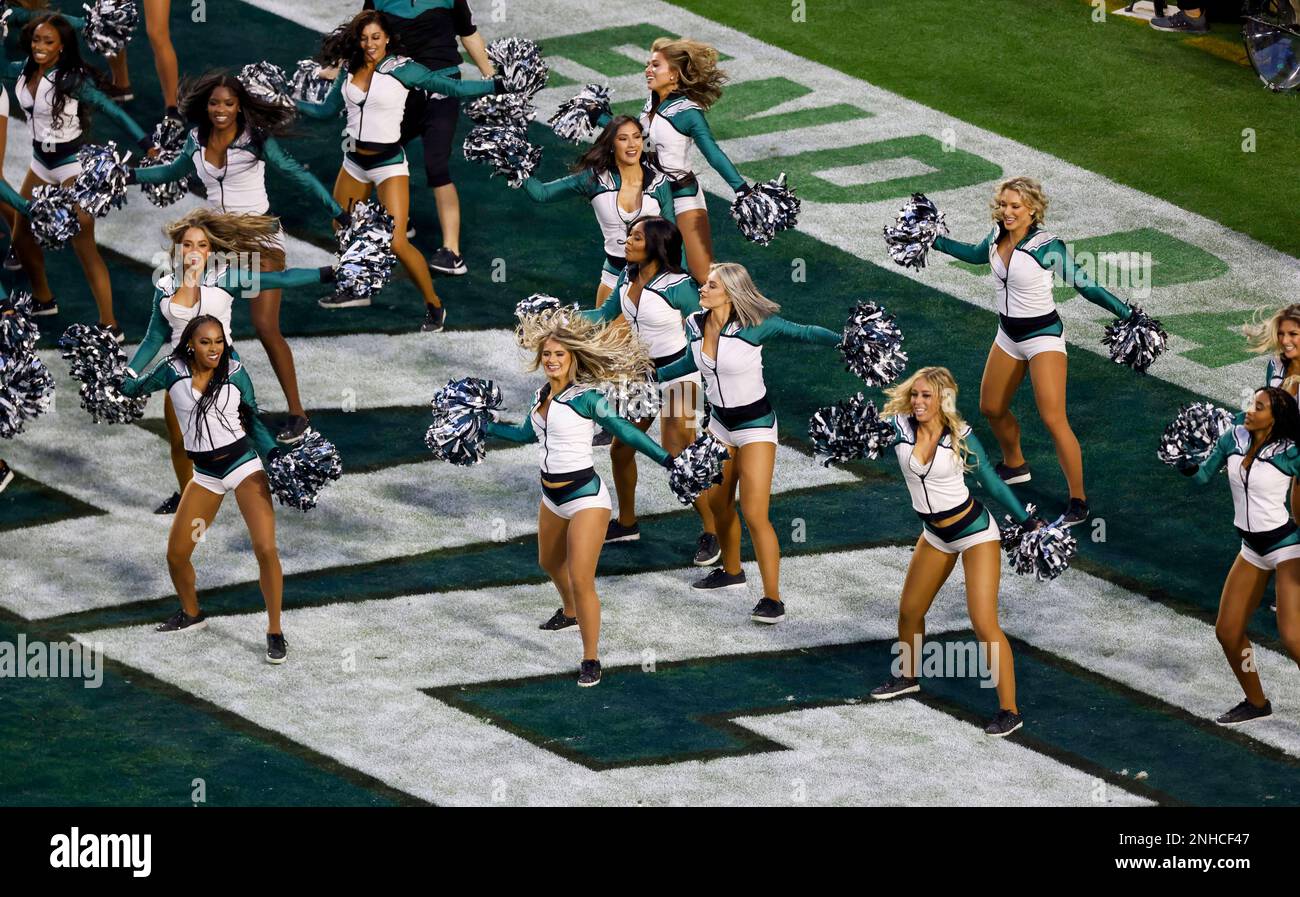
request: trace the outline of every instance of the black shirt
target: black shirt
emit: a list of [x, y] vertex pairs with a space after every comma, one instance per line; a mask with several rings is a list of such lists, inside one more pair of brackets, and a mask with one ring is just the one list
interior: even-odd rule
[[468, 36], [477, 32], [467, 0], [365, 0], [363, 9], [376, 9], [386, 15], [401, 43], [402, 54], [431, 69], [438, 70], [460, 65], [463, 61], [455, 38]]

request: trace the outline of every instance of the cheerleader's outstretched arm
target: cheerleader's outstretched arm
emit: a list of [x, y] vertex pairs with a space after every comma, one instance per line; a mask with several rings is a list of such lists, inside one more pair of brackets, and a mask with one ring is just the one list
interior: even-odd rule
[[1228, 455], [1235, 443], [1235, 434], [1230, 428], [1216, 443], [1210, 454], [1199, 466], [1195, 465], [1179, 466], [1180, 472], [1190, 477], [1199, 485], [1206, 485], [1216, 473], [1225, 465]]
[[747, 185], [745, 180], [717, 143], [702, 112], [694, 108], [689, 108], [673, 117], [672, 124], [678, 131], [692, 138], [696, 146], [710, 166], [724, 179], [733, 190], [738, 192]]
[[295, 104], [299, 112], [307, 117], [319, 120], [327, 120], [335, 117], [344, 109], [344, 101], [342, 90], [348, 74], [345, 68], [341, 67], [332, 84], [329, 91], [320, 103], [316, 103], [295, 98]]
[[167, 389], [181, 378], [167, 358], [160, 362], [147, 374], [143, 376], [134, 375], [129, 371], [122, 384], [121, 389], [122, 394], [130, 398], [134, 398], [148, 395], [161, 389]]
[[319, 204], [327, 210], [332, 218], [339, 218], [344, 210], [334, 199], [330, 192], [300, 163], [282, 148], [274, 136], [268, 136], [262, 145], [265, 160], [302, 190], [314, 197]]
[[144, 337], [128, 365], [128, 370], [132, 373], [143, 370], [149, 365], [167, 341], [170, 334], [170, 329], [161, 312], [162, 291], [155, 288], [151, 314]]
[[966, 243], [943, 236], [937, 236], [934, 241], [933, 248], [969, 264], [976, 265], [989, 265], [989, 250], [992, 237], [991, 232], [981, 243], [977, 244]]
[[246, 369], [241, 365], [238, 370], [230, 375], [229, 382], [239, 390], [241, 397], [241, 404], [248, 406], [249, 410], [250, 436], [259, 455], [266, 459], [276, 447], [276, 441], [259, 417], [253, 386]]
[[505, 92], [500, 78], [468, 80], [468, 81], [450, 78], [436, 73], [419, 63], [408, 60], [392, 69], [391, 74], [407, 88], [417, 88], [451, 97], [472, 98]]
[[595, 390], [588, 390], [577, 397], [570, 403], [571, 407], [580, 414], [592, 420], [621, 441], [665, 467], [672, 467], [673, 456], [627, 420], [616, 414], [610, 406], [607, 398]]
[[537, 441], [537, 436], [533, 427], [530, 414], [526, 415], [523, 421], [518, 424], [508, 424], [496, 421], [487, 421], [484, 427], [484, 431], [491, 436], [519, 443], [528, 443]]
[[128, 183], [155, 184], [168, 183], [185, 179], [196, 172], [193, 156], [198, 150], [197, 142], [192, 133], [187, 138], [179, 154], [170, 162], [160, 165], [148, 167], [140, 167], [129, 169], [127, 179]]
[[1066, 246], [1060, 239], [1049, 242], [1041, 249], [1030, 254], [1044, 267], [1054, 269], [1065, 283], [1072, 287], [1089, 301], [1109, 311], [1119, 319], [1127, 319], [1133, 312], [1128, 305], [1092, 280], [1086, 272], [1076, 266]]
[[972, 431], [965, 436], [970, 458], [976, 460], [973, 469], [977, 479], [989, 494], [1010, 511], [1013, 519], [1018, 523], [1024, 523], [1030, 516], [1025, 507], [1017, 498], [1009, 486], [997, 475], [994, 465], [990, 460], [980, 440]]

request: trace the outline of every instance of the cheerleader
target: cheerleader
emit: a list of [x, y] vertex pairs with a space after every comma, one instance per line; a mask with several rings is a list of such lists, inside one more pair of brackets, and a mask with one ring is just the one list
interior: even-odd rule
[[926, 613], [961, 556], [970, 621], [994, 675], [1000, 710], [984, 729], [989, 736], [1004, 737], [1024, 724], [1017, 707], [1012, 649], [999, 624], [997, 606], [1001, 562], [999, 529], [991, 513], [969, 493], [964, 474], [972, 470], [982, 486], [1010, 511], [1016, 522], [1025, 522], [1030, 516], [1003, 480], [997, 476], [978, 438], [956, 409], [958, 386], [947, 368], [926, 366], [885, 392], [889, 397], [881, 417], [894, 428], [893, 446], [923, 530], [914, 547], [903, 587], [898, 623], [901, 672], [870, 692], [873, 699], [885, 700], [920, 691], [917, 671]]
[[[587, 319], [609, 323], [623, 317], [646, 345], [657, 370], [687, 355], [683, 316], [700, 311], [698, 284], [679, 267], [682, 251], [681, 235], [672, 223], [658, 216], [635, 220], [628, 232], [625, 248], [627, 265], [617, 278], [610, 301], [582, 313]], [[688, 372], [678, 377], [661, 379], [660, 439], [665, 449], [675, 455], [694, 440], [698, 372]], [[640, 536], [635, 507], [637, 473], [634, 447], [616, 438], [610, 448], [619, 507], [617, 518], [610, 521], [605, 542], [636, 541]], [[693, 562], [699, 566], [710, 566], [720, 560], [721, 550], [707, 496], [702, 495], [693, 503], [702, 520], [703, 532], [699, 535]], [[647, 415], [635, 421], [636, 428], [643, 432], [651, 426], [654, 415]]]
[[[1249, 324], [1244, 328], [1250, 350], [1258, 354], [1267, 354], [1265, 386], [1280, 387], [1295, 397], [1300, 386], [1300, 304], [1293, 304], [1279, 309], [1270, 319]], [[1300, 520], [1300, 479], [1293, 484], [1290, 503], [1292, 519]]]
[[[467, 82], [451, 78], [448, 72], [436, 73], [394, 52], [398, 49], [385, 14], [366, 10], [351, 20], [344, 43], [347, 57], [322, 104], [298, 100], [297, 107], [307, 116], [320, 119], [334, 118], [346, 106], [346, 150], [334, 189], [334, 197], [346, 210], [369, 196], [372, 184], [394, 221], [392, 249], [424, 297], [427, 313], [421, 329], [426, 332], [440, 332], [445, 326], [445, 310], [434, 289], [429, 268], [419, 250], [410, 243], [407, 234], [409, 199], [409, 168], [401, 142], [402, 122], [409, 90], [417, 88], [453, 97], [473, 97], [505, 92], [500, 78]], [[336, 293], [319, 301], [322, 307], [334, 309], [370, 305], [370, 299]]]
[[539, 441], [542, 496], [538, 522], [539, 561], [560, 594], [563, 606], [539, 628], [553, 632], [578, 625], [584, 646], [578, 686], [596, 686], [602, 677], [598, 649], [601, 608], [595, 588], [595, 573], [611, 511], [610, 493], [593, 469], [592, 437], [597, 424], [615, 433], [620, 441], [669, 468], [674, 457], [616, 414], [597, 387], [599, 383], [647, 379], [653, 366], [644, 346], [628, 327], [602, 327], [580, 317], [561, 313], [526, 317], [519, 327], [520, 343], [536, 354], [532, 369], [543, 369], [548, 381], [536, 393], [528, 416], [518, 425], [487, 422], [487, 434], [517, 442]]
[[628, 265], [624, 249], [629, 225], [639, 218], [656, 215], [675, 223], [672, 191], [667, 175], [653, 167], [644, 151], [643, 135], [638, 121], [626, 116], [618, 116], [609, 122], [590, 149], [576, 161], [569, 176], [542, 184], [532, 177], [524, 179], [523, 186], [528, 196], [536, 202], [549, 203], [576, 196], [589, 199], [603, 235], [606, 258], [600, 275], [595, 304], [600, 307], [612, 291], [620, 273]]
[[274, 665], [285, 662], [287, 646], [280, 624], [283, 579], [276, 543], [272, 497], [262, 461], [278, 451], [270, 433], [258, 419], [254, 392], [250, 377], [225, 340], [225, 325], [214, 316], [202, 314], [189, 321], [172, 353], [144, 377], [127, 375], [121, 391], [129, 397], [145, 396], [162, 388], [167, 391], [183, 427], [184, 443], [194, 466], [194, 476], [186, 486], [169, 535], [167, 551], [168, 568], [182, 607], [155, 629], [159, 632], [181, 632], [206, 628], [207, 621], [199, 605], [191, 556], [197, 541], [194, 526], [201, 520], [203, 533], [210, 528], [226, 493], [233, 492], [246, 524], [259, 568], [259, 580], [268, 614], [266, 660]]
[[1280, 639], [1291, 658], [1300, 664], [1300, 530], [1286, 510], [1291, 481], [1300, 471], [1300, 410], [1290, 393], [1275, 385], [1258, 390], [1243, 419], [1220, 438], [1208, 457], [1199, 465], [1184, 459], [1178, 469], [1203, 486], [1221, 469], [1226, 467], [1234, 505], [1234, 524], [1243, 541], [1223, 587], [1215, 633], [1231, 668], [1245, 694], [1246, 699], [1216, 719], [1220, 725], [1234, 726], [1272, 715], [1272, 708], [1262, 689], [1246, 627], [1259, 604], [1270, 577], [1276, 572], [1277, 621]]
[[776, 336], [830, 347], [840, 342], [840, 335], [820, 326], [795, 324], [777, 316], [781, 306], [759, 293], [745, 267], [734, 263], [714, 263], [700, 289], [701, 311], [686, 318], [687, 353], [679, 360], [655, 372], [666, 381], [700, 370], [712, 411], [707, 430], [728, 448], [730, 459], [723, 464], [723, 482], [706, 493], [721, 542], [722, 565], [692, 585], [697, 590], [744, 588], [746, 580], [740, 561], [740, 525], [735, 506], [737, 492], [758, 561], [764, 596], [751, 612], [752, 621], [773, 624], [784, 620], [784, 605], [779, 592], [779, 543], [770, 521], [768, 509], [777, 444], [777, 417], [768, 400], [763, 374], [763, 344]]
[[[714, 139], [704, 114], [721, 96], [726, 74], [717, 67], [719, 53], [712, 47], [699, 41], [663, 37], [653, 43], [645, 71], [647, 85], [651, 93], [639, 117], [651, 151], [655, 154], [657, 165], [670, 175], [677, 224], [683, 235], [688, 269], [697, 282], [705, 278], [714, 256], [704, 192], [691, 168], [689, 156], [692, 145], [696, 146], [709, 164], [740, 197], [748, 192], [750, 187]], [[602, 126], [611, 119], [607, 113], [598, 121]]]
[[933, 247], [970, 264], [990, 266], [994, 277], [999, 326], [985, 366], [980, 393], [980, 408], [995, 434], [1003, 456], [996, 473], [1009, 484], [1028, 482], [1032, 475], [1022, 453], [1019, 424], [1009, 406], [1027, 371], [1031, 379], [1038, 411], [1055, 444], [1059, 462], [1068, 483], [1070, 499], [1061, 521], [1067, 527], [1083, 522], [1090, 514], [1083, 479], [1082, 452], [1066, 416], [1067, 353], [1062, 322], [1054, 307], [1053, 274], [1058, 274], [1087, 300], [1126, 320], [1132, 309], [1089, 278], [1086, 273], [1076, 267], [1063, 240], [1042, 228], [1048, 201], [1039, 182], [1022, 176], [1001, 182], [991, 204], [994, 227], [978, 246], [939, 236]]
[[[165, 344], [174, 352], [186, 327], [198, 316], [212, 317], [221, 323], [224, 341], [238, 362], [231, 335], [231, 315], [236, 295], [256, 297], [281, 288], [333, 281], [333, 269], [299, 268], [284, 270], [279, 222], [270, 216], [226, 213], [200, 207], [171, 223], [164, 229], [172, 249], [173, 269], [182, 272], [179, 278], [171, 272], [158, 277], [146, 336], [129, 362], [131, 373], [144, 371]], [[164, 414], [171, 446], [171, 458], [179, 489], [154, 511], [158, 514], [174, 513], [193, 472], [181, 422], [168, 392], [164, 401]], [[239, 263], [250, 258], [262, 260], [262, 271]], [[215, 270], [217, 261], [236, 261]]]
[[[282, 148], [277, 139], [293, 124], [294, 111], [251, 95], [237, 78], [224, 71], [208, 72], [186, 90], [180, 108], [186, 123], [193, 126], [178, 156], [169, 164], [133, 169], [131, 179], [146, 184], [169, 183], [197, 175], [204, 184], [209, 205], [223, 212], [267, 215], [269, 206], [266, 184], [268, 165], [293, 187], [316, 200], [336, 222], [345, 227], [349, 217], [320, 182]], [[285, 397], [290, 418], [276, 439], [284, 445], [301, 440], [309, 421], [300, 397], [292, 351], [280, 328], [280, 291], [271, 287], [254, 296], [250, 308], [254, 329], [267, 354]], [[270, 255], [262, 256], [263, 271], [276, 271]], [[275, 237], [283, 258], [283, 231]]]
[[[76, 151], [83, 145], [89, 105], [107, 114], [148, 150], [152, 143], [139, 126], [93, 85], [98, 73], [82, 60], [74, 30], [64, 16], [50, 15], [35, 19], [23, 29], [20, 46], [26, 59], [8, 64], [3, 71], [4, 78], [15, 79], [14, 94], [31, 124], [33, 157], [20, 192], [24, 198], [31, 199], [35, 186], [70, 184], [81, 171]], [[98, 310], [100, 323], [108, 327], [120, 343], [125, 339], [114, 317], [110, 276], [95, 244], [94, 218], [78, 208], [80, 231], [70, 242], [86, 276]], [[52, 316], [59, 311], [46, 277], [43, 257], [33, 238], [27, 221], [18, 221], [13, 244], [32, 284], [35, 316]]]

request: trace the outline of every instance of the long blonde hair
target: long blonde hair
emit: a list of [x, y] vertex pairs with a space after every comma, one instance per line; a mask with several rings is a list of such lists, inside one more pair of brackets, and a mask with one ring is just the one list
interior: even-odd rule
[[898, 415], [911, 416], [911, 392], [917, 381], [925, 379], [938, 394], [940, 400], [938, 413], [941, 424], [949, 430], [953, 450], [964, 470], [970, 469], [969, 451], [964, 434], [967, 424], [957, 408], [958, 385], [947, 367], [932, 366], [920, 368], [903, 381], [883, 391], [889, 397], [881, 416]]
[[725, 71], [718, 68], [719, 54], [715, 48], [702, 42], [685, 38], [660, 37], [653, 42], [650, 51], [661, 53], [670, 66], [679, 75], [678, 90], [706, 111], [721, 97], [722, 87], [729, 79]]
[[581, 385], [653, 380], [654, 364], [644, 344], [630, 327], [599, 324], [583, 318], [572, 309], [562, 307], [523, 317], [516, 329], [516, 337], [520, 345], [535, 354], [530, 370], [539, 370], [542, 365], [542, 350], [547, 342], [553, 340], [561, 344], [572, 357], [571, 381]]
[[1300, 376], [1287, 376], [1288, 365], [1282, 354], [1280, 335], [1280, 329], [1282, 322], [1290, 320], [1300, 325], [1300, 303], [1294, 303], [1277, 310], [1271, 317], [1265, 318], [1268, 312], [1262, 308], [1256, 311], [1251, 322], [1243, 325], [1242, 330], [1247, 339], [1248, 349], [1257, 354], [1269, 354], [1275, 356], [1282, 362], [1283, 388], [1288, 390], [1300, 382]]
[[212, 247], [212, 252], [241, 255], [257, 254], [262, 261], [269, 261], [272, 268], [284, 267], [284, 253], [275, 240], [280, 228], [278, 219], [271, 216], [246, 213], [225, 213], [206, 207], [199, 207], [164, 225], [163, 232], [173, 249], [179, 245], [188, 229], [199, 228], [205, 232]]
[[715, 262], [709, 268], [708, 277], [717, 276], [726, 292], [731, 303], [733, 313], [743, 327], [754, 326], [780, 312], [780, 306], [759, 292], [746, 268], [738, 263], [728, 262]]
[[998, 204], [1001, 194], [1007, 190], [1013, 190], [1019, 193], [1023, 201], [1031, 211], [1035, 225], [1041, 226], [1045, 220], [1049, 200], [1039, 181], [1030, 177], [1018, 176], [1003, 180], [995, 191], [990, 203], [991, 218], [995, 223], [1003, 220]]

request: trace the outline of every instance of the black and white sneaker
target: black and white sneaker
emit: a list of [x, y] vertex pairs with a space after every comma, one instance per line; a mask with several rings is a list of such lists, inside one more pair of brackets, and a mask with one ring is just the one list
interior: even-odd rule
[[284, 445], [292, 445], [301, 441], [309, 424], [308, 420], [305, 416], [291, 415], [287, 420], [283, 428], [276, 436], [277, 443]]
[[751, 620], [758, 623], [771, 624], [780, 623], [785, 617], [784, 606], [782, 602], [776, 601], [764, 596], [751, 611]]
[[1002, 480], [1009, 485], [1013, 485], [1028, 482], [1032, 479], [1030, 469], [1027, 463], [1014, 467], [1009, 466], [999, 461], [995, 466], [995, 471]]
[[179, 492], [173, 492], [173, 494], [156, 508], [153, 513], [157, 515], [168, 515], [176, 513], [179, 503], [181, 497]]
[[438, 274], [453, 276], [467, 275], [468, 269], [462, 257], [446, 247], [441, 247], [433, 255], [429, 262], [430, 269]]
[[163, 633], [201, 630], [207, 628], [207, 620], [201, 609], [197, 616], [191, 617], [182, 609], [176, 612], [155, 628], [155, 632]]
[[1061, 525], [1068, 528], [1084, 522], [1089, 517], [1089, 504], [1084, 500], [1071, 497], [1066, 510], [1061, 519]]
[[371, 299], [367, 297], [358, 297], [343, 293], [336, 292], [317, 301], [321, 308], [336, 309], [352, 307], [365, 307], [371, 305]]
[[57, 315], [59, 312], [57, 301], [53, 296], [48, 302], [43, 302], [33, 299], [30, 314], [33, 316], [50, 316]]
[[1172, 16], [1152, 18], [1150, 22], [1151, 27], [1157, 30], [1172, 32], [1180, 32], [1194, 34], [1205, 34], [1209, 30], [1207, 17], [1203, 12], [1201, 16], [1194, 18], [1190, 17], [1180, 10]]
[[630, 526], [624, 526], [616, 519], [611, 519], [607, 527], [607, 532], [604, 540], [605, 544], [620, 542], [636, 541], [640, 539], [639, 523], [635, 523]]
[[921, 691], [919, 681], [916, 677], [892, 677], [884, 683], [871, 690], [870, 697], [876, 700], [886, 700]]
[[985, 734], [992, 737], [1005, 737], [1023, 726], [1023, 719], [1020, 714], [1004, 709], [1000, 709], [994, 718], [984, 728]]
[[601, 677], [601, 666], [599, 660], [588, 660], [584, 659], [581, 663], [579, 676], [577, 684], [581, 687], [590, 687], [599, 684]]
[[734, 575], [727, 573], [721, 566], [711, 571], [707, 576], [693, 582], [691, 587], [696, 590], [708, 591], [713, 590], [736, 588], [746, 588], [746, 576], [743, 570], [739, 573]]
[[3, 492], [14, 478], [14, 473], [4, 460], [0, 460], [0, 492]]
[[283, 664], [287, 658], [287, 641], [282, 633], [267, 633], [266, 638], [267, 647], [266, 654], [266, 659], [268, 663], [275, 665]]
[[716, 534], [704, 532], [697, 538], [697, 550], [692, 561], [696, 566], [707, 567], [717, 563], [721, 557], [721, 550], [720, 543]]
[[1259, 719], [1266, 718], [1272, 715], [1271, 702], [1267, 700], [1262, 707], [1257, 707], [1245, 699], [1233, 708], [1216, 718], [1215, 723], [1224, 726], [1236, 726]]
[[434, 306], [430, 304], [426, 304], [426, 316], [421, 326], [421, 332], [439, 332], [443, 331], [445, 327], [446, 313], [445, 306]]
[[12, 246], [11, 245], [3, 263], [4, 270], [16, 271], [21, 270], [21, 262]]
[[570, 617], [565, 614], [562, 606], [545, 622], [539, 625], [539, 629], [545, 631], [558, 631], [576, 626], [578, 622], [576, 617]]

